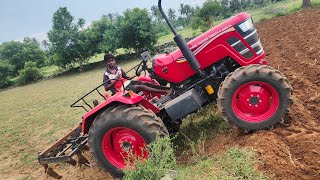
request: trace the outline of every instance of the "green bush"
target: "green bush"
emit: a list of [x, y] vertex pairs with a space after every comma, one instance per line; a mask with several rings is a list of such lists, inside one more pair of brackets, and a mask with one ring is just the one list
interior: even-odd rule
[[11, 85], [12, 83], [12, 81], [10, 79], [10, 74], [11, 74], [13, 70], [13, 66], [11, 65], [6, 61], [4, 61], [0, 60], [0, 88], [5, 88]]
[[23, 69], [19, 71], [19, 75], [17, 81], [17, 82], [19, 85], [28, 84], [32, 82], [36, 81], [43, 78], [43, 75], [41, 73], [39, 68], [37, 68], [37, 63], [35, 62], [30, 61], [26, 62]]
[[156, 179], [160, 179], [166, 175], [166, 174], [174, 172], [177, 167], [177, 165], [173, 147], [171, 140], [168, 136], [163, 138], [157, 138], [154, 142], [147, 146], [149, 150], [148, 154], [148, 158], [149, 159], [144, 162], [143, 161], [133, 157], [134, 161], [134, 168], [130, 167], [129, 167], [124, 171], [125, 175], [123, 179], [127, 180], [136, 179], [143, 180]]

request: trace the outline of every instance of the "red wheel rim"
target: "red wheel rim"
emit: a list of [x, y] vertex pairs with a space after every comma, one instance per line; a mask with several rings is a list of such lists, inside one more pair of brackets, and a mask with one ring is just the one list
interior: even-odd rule
[[274, 87], [267, 83], [258, 81], [252, 81], [254, 82], [249, 82], [242, 85], [237, 89], [232, 98], [232, 106], [233, 110], [238, 117], [243, 120], [249, 122], [262, 122], [270, 118], [277, 110], [279, 106], [279, 96], [277, 92]]
[[148, 152], [146, 148], [146, 143], [142, 137], [141, 135], [140, 135], [135, 131], [129, 128], [123, 127], [118, 127], [110, 130], [105, 134], [102, 140], [102, 149], [104, 154], [108, 161], [116, 167], [120, 169], [125, 169], [129, 158], [131, 159], [128, 155], [132, 153], [135, 158], [140, 159], [147, 159], [148, 157]]

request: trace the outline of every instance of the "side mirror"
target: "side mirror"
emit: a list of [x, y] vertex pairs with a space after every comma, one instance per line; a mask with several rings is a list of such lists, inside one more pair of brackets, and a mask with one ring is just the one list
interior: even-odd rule
[[146, 51], [142, 53], [141, 56], [143, 60], [143, 61], [148, 62], [146, 61], [151, 61], [152, 59], [149, 51]]

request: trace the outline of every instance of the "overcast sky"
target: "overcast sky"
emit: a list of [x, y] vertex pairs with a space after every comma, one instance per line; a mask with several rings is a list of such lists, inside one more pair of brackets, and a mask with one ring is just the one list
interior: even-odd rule
[[[71, 14], [75, 19], [84, 18], [88, 24], [92, 21], [97, 20], [104, 14], [117, 12], [121, 14], [125, 9], [137, 7], [150, 9], [151, 6], [157, 4], [157, 0], [81, 0], [0, 0], [0, 43], [12, 40], [21, 40], [25, 37], [36, 37], [41, 40], [51, 28], [52, 24], [52, 17], [54, 12], [60, 7], [67, 7]], [[193, 5], [200, 5], [206, 0], [162, 0], [164, 9], [173, 8], [178, 10], [181, 3]]]

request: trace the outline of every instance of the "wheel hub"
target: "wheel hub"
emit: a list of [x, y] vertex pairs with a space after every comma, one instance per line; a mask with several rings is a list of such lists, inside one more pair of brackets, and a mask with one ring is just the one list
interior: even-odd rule
[[143, 138], [138, 133], [131, 129], [122, 127], [118, 127], [120, 128], [114, 128], [108, 131], [105, 135], [102, 142], [102, 148], [105, 155], [108, 160], [115, 166], [123, 170], [126, 166], [126, 162], [133, 157], [141, 159], [147, 159], [148, 155], [148, 153], [146, 149], [146, 144]]
[[278, 95], [275, 89], [270, 85], [264, 82], [250, 82], [244, 84], [238, 88], [233, 96], [232, 101], [232, 106], [234, 111], [237, 116], [246, 121], [253, 122], [259, 122], [265, 120], [273, 115], [277, 109], [279, 105], [279, 100]]
[[259, 102], [259, 97], [255, 96], [251, 97], [250, 96], [249, 103], [252, 105], [257, 105]]

